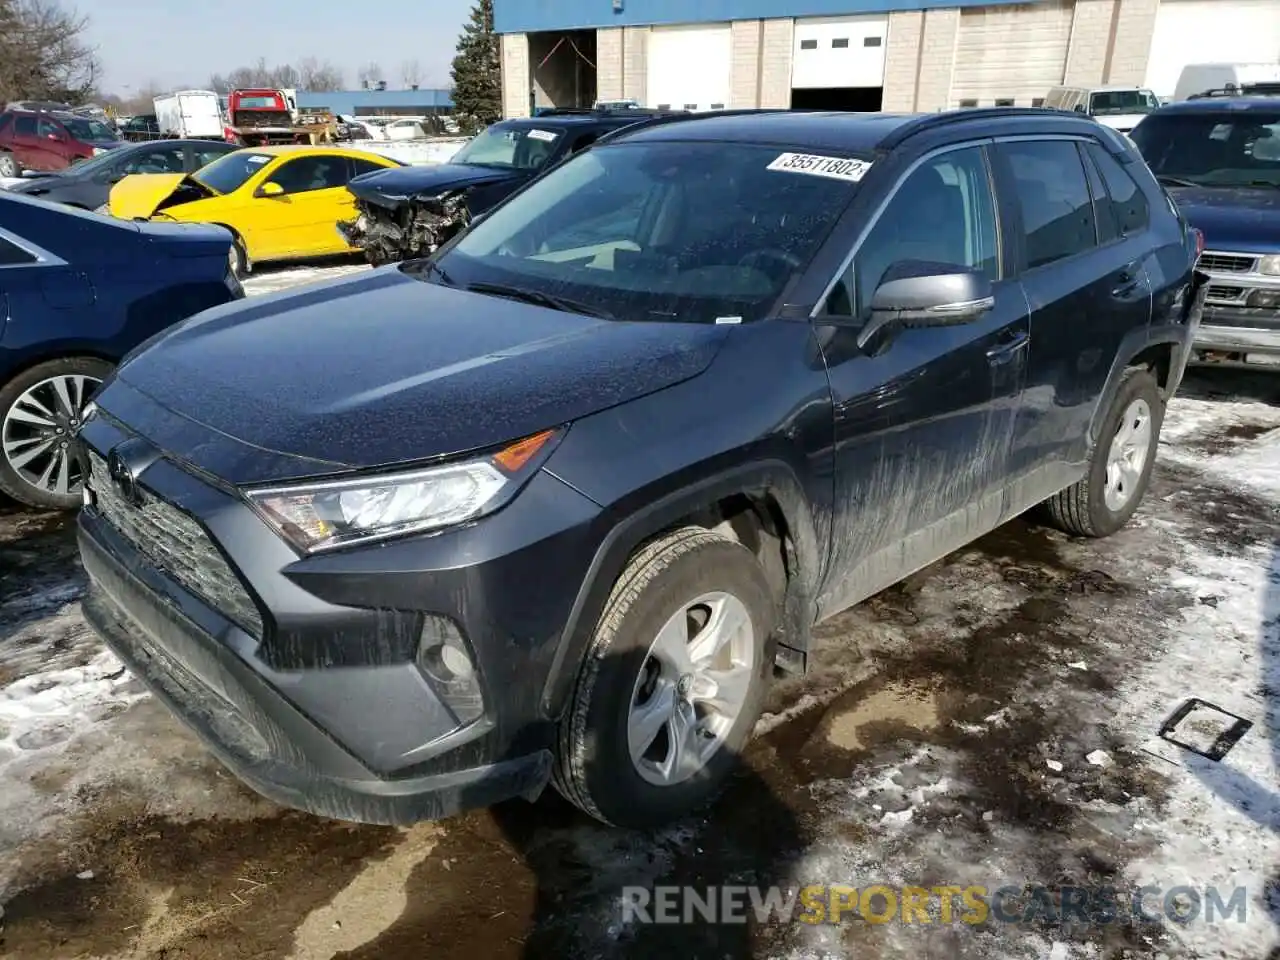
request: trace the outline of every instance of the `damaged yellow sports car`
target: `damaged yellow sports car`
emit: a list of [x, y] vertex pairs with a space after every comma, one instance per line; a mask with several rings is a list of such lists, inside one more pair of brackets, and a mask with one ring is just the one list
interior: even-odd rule
[[336, 229], [337, 222], [354, 217], [353, 197], [345, 187], [354, 176], [404, 164], [377, 154], [341, 147], [279, 146], [236, 150], [189, 174], [142, 174], [125, 177], [111, 190], [108, 208], [112, 215], [123, 219], [212, 223], [228, 228], [236, 239], [230, 256], [237, 275], [244, 276], [255, 263], [273, 260], [290, 260], [357, 252]]

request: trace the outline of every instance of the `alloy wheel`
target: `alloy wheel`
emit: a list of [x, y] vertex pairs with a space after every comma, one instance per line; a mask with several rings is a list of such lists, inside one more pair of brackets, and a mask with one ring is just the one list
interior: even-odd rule
[[1151, 408], [1145, 399], [1135, 399], [1126, 408], [1111, 443], [1106, 463], [1104, 502], [1109, 510], [1117, 512], [1125, 508], [1136, 494], [1149, 456], [1153, 437]]
[[0, 447], [8, 464], [21, 479], [42, 493], [65, 497], [79, 492], [83, 481], [81, 466], [74, 456], [71, 441], [80, 424], [84, 407], [102, 381], [79, 373], [51, 377], [38, 382], [21, 394], [5, 414], [0, 429]]
[[636, 770], [645, 781], [664, 788], [684, 781], [700, 772], [724, 743], [748, 697], [756, 670], [754, 627], [745, 603], [730, 593], [707, 593], [685, 604], [661, 628], [651, 646], [634, 685], [627, 724], [628, 749]]

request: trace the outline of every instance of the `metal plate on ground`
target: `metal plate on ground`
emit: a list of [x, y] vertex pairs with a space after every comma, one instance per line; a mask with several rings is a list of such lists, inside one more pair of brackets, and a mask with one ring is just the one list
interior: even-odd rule
[[[1190, 698], [1168, 717], [1158, 732], [1159, 739], [1182, 749], [1214, 761], [1221, 761], [1227, 754], [1252, 727], [1253, 722], [1199, 698]], [[1161, 751], [1158, 755], [1178, 762]]]

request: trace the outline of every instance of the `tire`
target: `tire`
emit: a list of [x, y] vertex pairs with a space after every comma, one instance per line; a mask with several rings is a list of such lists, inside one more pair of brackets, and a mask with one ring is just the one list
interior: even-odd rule
[[15, 179], [21, 176], [22, 172], [22, 168], [20, 163], [12, 153], [4, 152], [0, 152], [0, 178], [11, 179]]
[[[1125, 374], [1102, 424], [1086, 476], [1043, 503], [1050, 522], [1068, 534], [1093, 538], [1110, 536], [1126, 524], [1143, 499], [1154, 467], [1164, 412], [1164, 402], [1157, 382], [1149, 370], [1136, 368]], [[1132, 431], [1144, 415], [1146, 420], [1145, 451], [1135, 452], [1129, 460], [1130, 470], [1113, 472], [1112, 478], [1122, 480], [1108, 488], [1109, 460], [1123, 428]], [[1143, 458], [1140, 466], [1132, 465], [1139, 453]]]
[[[64, 445], [78, 424], [80, 411], [113, 368], [108, 362], [89, 357], [69, 357], [42, 363], [24, 371], [0, 389], [0, 491], [31, 507], [60, 510], [75, 509], [81, 504], [80, 467], [70, 455], [71, 447]], [[61, 429], [63, 434], [51, 433], [47, 440], [54, 444], [31, 460], [25, 458], [45, 441], [37, 427], [11, 416], [20, 399], [35, 390], [34, 399], [46, 409], [56, 411], [51, 430]], [[56, 401], [51, 380], [65, 377], [78, 379], [67, 385], [75, 409], [74, 416]], [[67, 489], [65, 493], [56, 492], [56, 484], [60, 471], [60, 456], [67, 459]], [[38, 477], [52, 461], [51, 486], [40, 486]], [[23, 403], [23, 409], [31, 411], [31, 403]]]
[[[747, 548], [703, 528], [686, 527], [659, 538], [635, 555], [614, 585], [577, 678], [569, 706], [561, 719], [553, 784], [563, 796], [592, 817], [617, 827], [645, 828], [675, 820], [703, 807], [720, 793], [759, 717], [772, 669], [775, 605], [764, 571]], [[708, 694], [703, 673], [668, 671], [655, 642], [664, 625], [676, 624], [676, 643], [686, 652], [684, 629], [695, 625], [676, 616], [710, 594], [712, 607], [696, 608], [703, 613], [717, 608], [745, 616], [749, 629], [736, 634], [734, 657], [743, 690], [735, 716], [710, 713], [719, 727], [714, 737], [691, 739], [709, 754], [667, 784], [657, 783], [658, 761], [669, 760], [676, 712], [685, 717]], [[628, 737], [633, 705], [679, 703], [679, 708], [654, 713], [669, 718], [652, 739], [646, 760], [633, 761]], [[691, 689], [687, 680], [698, 675]]]
[[248, 262], [247, 255], [242, 240], [233, 231], [232, 238], [233, 242], [229, 251], [229, 265], [236, 279], [242, 279], [247, 276], [251, 269]]

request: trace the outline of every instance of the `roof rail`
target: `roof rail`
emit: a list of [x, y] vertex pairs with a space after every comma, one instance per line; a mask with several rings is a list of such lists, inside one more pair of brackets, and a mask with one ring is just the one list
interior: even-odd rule
[[678, 121], [727, 116], [758, 115], [797, 112], [784, 108], [738, 108], [703, 112], [685, 111], [673, 112], [649, 117], [611, 131], [598, 139], [597, 143], [614, 140], [642, 129]]
[[1257, 82], [1240, 85], [1228, 84], [1221, 88], [1214, 88], [1189, 95], [1187, 100], [1257, 96], [1280, 96], [1280, 82]]
[[881, 141], [880, 148], [884, 150], [892, 149], [911, 137], [926, 131], [956, 123], [974, 120], [1025, 117], [1066, 117], [1087, 120], [1088, 118], [1074, 112], [1042, 107], [985, 107], [981, 108], [959, 108], [921, 115], [898, 126]]

